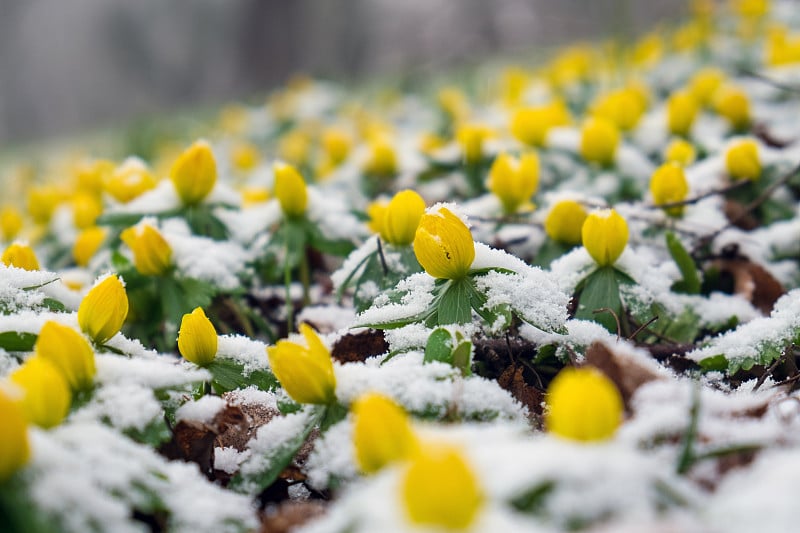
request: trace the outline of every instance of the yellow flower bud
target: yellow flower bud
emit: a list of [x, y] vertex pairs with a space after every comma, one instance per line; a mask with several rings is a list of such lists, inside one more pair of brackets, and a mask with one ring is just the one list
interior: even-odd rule
[[730, 85], [726, 85], [719, 89], [714, 96], [714, 108], [717, 113], [725, 118], [731, 124], [732, 128], [738, 131], [745, 130], [749, 127], [751, 122], [750, 105], [748, 96], [744, 91], [737, 87]]
[[538, 187], [539, 175], [539, 160], [536, 152], [529, 152], [522, 155], [520, 161], [506, 153], [499, 154], [495, 159], [490, 169], [487, 184], [487, 188], [500, 199], [505, 213], [510, 214], [516, 213], [520, 208], [529, 209], [533, 206], [530, 201], [531, 196], [535, 193]]
[[116, 168], [105, 184], [105, 191], [109, 194], [116, 200], [122, 203], [129, 202], [143, 193], [156, 187], [156, 181], [152, 174], [143, 161], [137, 158], [129, 158]]
[[581, 133], [581, 137], [580, 152], [584, 159], [590, 162], [597, 163], [603, 166], [608, 166], [614, 163], [618, 146], [620, 142], [620, 134], [618, 128], [611, 122], [605, 119], [595, 117], [587, 120], [584, 124]]
[[278, 146], [278, 154], [281, 159], [298, 166], [304, 165], [308, 161], [311, 144], [311, 140], [309, 136], [306, 132], [299, 129], [295, 129], [285, 134], [279, 139]]
[[146, 276], [159, 276], [165, 274], [170, 268], [172, 264], [172, 249], [159, 231], [148, 224], [128, 228], [121, 233], [120, 238], [132, 250], [134, 258], [134, 265], [139, 273]]
[[333, 166], [337, 166], [343, 162], [349, 154], [352, 143], [350, 136], [346, 132], [334, 128], [330, 128], [324, 132], [322, 139], [322, 144], [324, 152], [328, 160], [332, 162]]
[[695, 74], [689, 82], [688, 89], [691, 94], [699, 105], [706, 106], [710, 104], [715, 92], [721, 86], [725, 79], [725, 74], [719, 69], [710, 67], [702, 69]]
[[74, 391], [91, 389], [96, 372], [94, 351], [88, 342], [80, 333], [69, 327], [53, 321], [47, 321], [41, 328], [35, 347], [35, 352], [38, 357], [48, 361], [57, 367]]
[[0, 231], [2, 234], [2, 240], [9, 241], [16, 237], [22, 227], [23, 223], [22, 215], [17, 208], [10, 206], [5, 206], [0, 212]]
[[562, 200], [555, 204], [550, 210], [545, 221], [545, 230], [548, 236], [555, 241], [573, 245], [581, 244], [581, 231], [585, 220], [588, 214], [585, 208], [579, 203], [573, 200]]
[[754, 181], [760, 177], [762, 170], [757, 143], [751, 139], [742, 139], [730, 145], [725, 154], [725, 160], [726, 170], [729, 176], [735, 180], [740, 180], [744, 179]]
[[304, 215], [307, 207], [307, 190], [306, 185], [302, 177], [294, 166], [280, 162], [276, 162], [273, 167], [274, 173], [274, 194], [278, 199], [282, 210], [285, 215], [290, 218], [300, 217]]
[[513, 106], [518, 104], [524, 95], [531, 79], [529, 73], [523, 68], [516, 66], [511, 66], [504, 70], [501, 77], [501, 93], [503, 101], [507, 106]]
[[475, 256], [474, 242], [470, 230], [460, 218], [444, 207], [440, 207], [435, 211], [423, 214], [416, 232], [414, 242], [414, 251], [417, 259], [426, 272], [434, 278], [449, 279], [461, 279], [468, 273]]
[[359, 398], [352, 406], [353, 419], [353, 438], [356, 462], [362, 472], [369, 474], [377, 472], [388, 464], [407, 459], [416, 451], [418, 444], [407, 415], [403, 409], [389, 398], [377, 393], [369, 393]]
[[478, 479], [460, 450], [453, 446], [435, 443], [424, 443], [408, 467], [402, 479], [402, 498], [408, 516], [414, 524], [458, 530], [467, 529], [473, 522], [484, 504], [485, 498]]
[[216, 357], [218, 341], [217, 333], [213, 325], [206, 315], [201, 307], [197, 307], [189, 314], [183, 314], [177, 342], [179, 351], [183, 357], [199, 366], [208, 366]]
[[466, 96], [460, 88], [450, 86], [442, 88], [437, 95], [437, 102], [440, 108], [450, 120], [457, 121], [466, 117], [469, 112], [469, 104]]
[[[678, 163], [672, 162], [667, 162], [656, 169], [651, 177], [650, 186], [650, 190], [656, 205], [673, 203], [685, 200], [689, 190], [688, 184], [683, 169]], [[672, 216], [679, 216], [684, 211], [684, 206], [677, 206], [665, 209], [667, 213]]]
[[764, 17], [770, 10], [770, 5], [772, 3], [768, 0], [733, 0], [732, 3], [734, 9], [739, 16], [749, 19], [759, 19]]
[[101, 159], [84, 161], [76, 169], [77, 190], [85, 192], [93, 196], [98, 196], [102, 190], [104, 182], [113, 171], [115, 167], [114, 163], [108, 160]]
[[562, 102], [557, 101], [546, 105], [520, 109], [514, 113], [510, 126], [513, 136], [526, 145], [540, 147], [545, 143], [547, 135], [551, 128], [565, 125], [570, 123], [569, 113], [566, 107]]
[[459, 127], [456, 132], [456, 139], [461, 148], [465, 163], [471, 165], [479, 163], [483, 157], [483, 145], [485, 140], [491, 134], [491, 130], [485, 126], [476, 124], [466, 124]]
[[266, 187], [250, 186], [241, 188], [241, 195], [243, 206], [248, 207], [268, 201], [270, 197], [270, 192]]
[[27, 428], [27, 422], [24, 412], [18, 403], [7, 394], [4, 390], [0, 389], [0, 435], [3, 435], [0, 439], [0, 484], [4, 483], [17, 471], [27, 464], [30, 457], [30, 449]]
[[42, 186], [32, 188], [28, 190], [26, 207], [28, 212], [36, 223], [43, 224], [49, 222], [53, 212], [62, 199], [63, 195], [59, 190], [52, 186]]
[[299, 329], [306, 342], [305, 346], [286, 340], [279, 340], [275, 346], [267, 347], [267, 352], [271, 369], [289, 396], [299, 403], [322, 404], [329, 404], [335, 400], [335, 394], [336, 382], [330, 352], [316, 333], [311, 327], [304, 323], [300, 325]]
[[177, 193], [184, 205], [191, 206], [202, 202], [208, 195], [215, 185], [217, 178], [217, 168], [215, 159], [210, 146], [206, 141], [201, 140], [196, 142], [183, 152], [174, 163], [170, 171], [170, 177]]
[[258, 164], [260, 159], [260, 155], [256, 146], [249, 142], [239, 142], [232, 147], [230, 155], [231, 163], [236, 170], [243, 172], [248, 172], [255, 168]]
[[624, 250], [629, 237], [628, 227], [625, 219], [612, 208], [593, 212], [588, 215], [582, 227], [582, 242], [587, 251], [599, 266], [611, 265], [617, 260]]
[[380, 235], [383, 240], [395, 246], [409, 246], [414, 240], [416, 231], [420, 220], [425, 210], [425, 202], [419, 194], [411, 190], [405, 190], [397, 193], [389, 203], [384, 212], [383, 221], [380, 227]]
[[631, 89], [621, 89], [607, 94], [596, 101], [592, 110], [592, 115], [606, 119], [612, 122], [622, 131], [628, 131], [634, 128], [639, 121], [645, 109], [639, 94]]
[[369, 218], [367, 225], [370, 230], [374, 233], [382, 233], [386, 211], [388, 208], [389, 202], [382, 199], [381, 200], [377, 200], [369, 204], [366, 210], [366, 213]]
[[73, 257], [77, 265], [82, 267], [86, 267], [91, 259], [95, 254], [106, 239], [108, 232], [105, 228], [94, 226], [82, 231], [77, 237], [72, 250]]
[[119, 332], [128, 314], [128, 298], [123, 284], [116, 275], [111, 275], [104, 278], [91, 289], [83, 299], [78, 310], [78, 322], [82, 331], [88, 335], [95, 343], [102, 344]]
[[0, 260], [5, 265], [22, 269], [29, 271], [35, 271], [40, 269], [40, 265], [33, 249], [28, 245], [15, 242], [5, 249]]
[[696, 151], [693, 145], [689, 142], [683, 139], [678, 138], [671, 141], [665, 150], [664, 157], [665, 162], [676, 162], [682, 166], [686, 167], [692, 164], [696, 157]]
[[96, 220], [103, 210], [102, 204], [96, 196], [86, 193], [79, 193], [72, 199], [73, 219], [73, 223], [77, 229], [84, 229], [94, 225]]
[[364, 172], [367, 174], [380, 177], [391, 177], [397, 173], [397, 159], [395, 151], [391, 144], [385, 140], [380, 139], [371, 143], [369, 148], [370, 154], [363, 168]]
[[667, 102], [667, 123], [668, 129], [671, 134], [682, 136], [687, 136], [691, 129], [698, 111], [697, 103], [693, 96], [687, 91], [675, 91], [669, 98]]
[[20, 404], [28, 421], [46, 429], [53, 427], [61, 423], [68, 413], [72, 396], [67, 382], [58, 369], [50, 362], [40, 357], [32, 357], [10, 375], [10, 380], [24, 391]]
[[568, 367], [562, 370], [553, 380], [548, 389], [546, 397], [548, 408], [545, 417], [545, 424], [549, 432], [564, 438], [587, 442], [604, 440], [612, 437], [621, 423], [623, 415], [623, 402], [619, 391], [609, 379], [597, 370], [589, 367], [579, 368]]

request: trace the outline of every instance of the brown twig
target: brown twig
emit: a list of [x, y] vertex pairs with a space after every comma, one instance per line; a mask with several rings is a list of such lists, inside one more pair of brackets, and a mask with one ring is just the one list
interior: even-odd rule
[[659, 315], [655, 315], [645, 323], [640, 326], [632, 333], [628, 337], [629, 340], [633, 340], [637, 335], [657, 320], [659, 319]]
[[616, 312], [612, 309], [607, 307], [597, 309], [593, 310], [593, 314], [597, 314], [603, 312], [608, 312], [613, 316], [617, 326], [617, 341], [619, 341], [621, 337], [621, 324], [618, 316]]
[[706, 198], [717, 195], [723, 195], [743, 187], [749, 183], [747, 180], [740, 180], [720, 189], [714, 189], [685, 200], [651, 205], [647, 206], [650, 209], [666, 209], [696, 204], [700, 201]]

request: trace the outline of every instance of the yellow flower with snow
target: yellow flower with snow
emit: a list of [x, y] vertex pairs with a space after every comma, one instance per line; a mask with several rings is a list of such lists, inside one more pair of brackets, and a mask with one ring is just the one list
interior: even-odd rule
[[613, 265], [625, 249], [629, 236], [628, 226], [624, 218], [612, 209], [605, 209], [590, 213], [584, 222], [582, 228], [582, 242], [588, 253], [599, 266]]
[[85, 333], [96, 343], [101, 344], [108, 340], [119, 332], [128, 314], [128, 298], [123, 284], [116, 275], [109, 275], [103, 279], [92, 288], [83, 299], [79, 307], [77, 317], [80, 328]]
[[96, 160], [90, 160], [81, 162], [76, 169], [75, 174], [77, 190], [89, 193], [94, 196], [98, 196], [102, 190], [104, 182], [114, 169], [115, 165], [112, 161], [101, 159]]
[[105, 240], [108, 234], [108, 230], [97, 226], [93, 226], [82, 231], [77, 237], [72, 249], [72, 255], [77, 265], [82, 267], [86, 267], [91, 259], [99, 249]]
[[713, 100], [714, 109], [718, 114], [726, 119], [734, 130], [740, 131], [748, 129], [751, 123], [750, 103], [747, 94], [741, 89], [733, 85], [725, 85], [716, 91]]
[[[683, 168], [680, 164], [673, 162], [667, 162], [656, 169], [651, 176], [650, 185], [650, 190], [656, 205], [667, 204], [684, 201], [689, 191], [688, 183]], [[672, 216], [680, 216], [683, 212], [685, 206], [676, 206], [665, 209], [667, 213]]]
[[609, 379], [597, 370], [588, 367], [576, 368], [569, 367], [562, 370], [552, 381], [546, 394], [547, 410], [545, 416], [545, 424], [548, 431], [563, 438], [587, 442], [607, 440], [612, 437], [621, 423], [623, 416], [623, 402], [619, 391]]
[[197, 307], [192, 312], [183, 315], [177, 341], [180, 354], [187, 360], [192, 362], [201, 367], [206, 366], [216, 358], [218, 343], [217, 332], [201, 307]]
[[457, 280], [466, 276], [475, 257], [475, 247], [470, 230], [462, 220], [445, 207], [440, 207], [433, 211], [423, 214], [416, 232], [414, 242], [414, 251], [418, 261], [428, 274], [435, 278]]
[[414, 240], [417, 228], [425, 209], [425, 202], [419, 194], [411, 190], [404, 190], [397, 193], [388, 204], [383, 215], [383, 220], [379, 230], [381, 238], [388, 243], [397, 246], [409, 246]]
[[594, 117], [586, 120], [581, 130], [580, 153], [585, 160], [589, 162], [596, 163], [602, 166], [609, 166], [614, 163], [618, 146], [620, 142], [620, 132], [616, 125], [610, 121], [602, 118]]
[[689, 91], [676, 91], [671, 95], [667, 101], [667, 123], [668, 131], [672, 134], [685, 137], [689, 134], [698, 112], [698, 103]]
[[0, 261], [7, 266], [15, 267], [29, 271], [35, 271], [40, 269], [39, 262], [33, 249], [29, 245], [16, 242], [7, 247], [0, 258]]
[[156, 187], [156, 181], [147, 165], [141, 159], [132, 157], [127, 159], [113, 171], [104, 184], [104, 190], [116, 200], [121, 203], [127, 203], [139, 196], [143, 193]]
[[87, 193], [79, 193], [72, 199], [73, 223], [77, 229], [84, 229], [94, 225], [97, 218], [102, 214], [103, 208], [102, 204], [99, 199], [95, 195]]
[[704, 106], [711, 104], [713, 96], [717, 90], [723, 83], [725, 79], [725, 73], [718, 68], [708, 67], [700, 70], [693, 75], [688, 84], [688, 89], [691, 94], [699, 105]]
[[315, 331], [308, 325], [304, 323], [298, 327], [306, 342], [306, 346], [287, 340], [279, 340], [276, 345], [266, 348], [271, 369], [289, 396], [294, 400], [300, 403], [319, 404], [329, 404], [335, 401], [335, 394], [336, 382], [330, 352]]
[[34, 349], [37, 357], [48, 361], [58, 368], [69, 384], [72, 389], [76, 391], [91, 389], [96, 374], [95, 355], [93, 349], [83, 335], [71, 328], [54, 321], [48, 321], [42, 326]]
[[671, 141], [667, 146], [664, 153], [664, 158], [665, 162], [674, 162], [679, 164], [684, 167], [691, 165], [695, 161], [696, 155], [696, 151], [693, 145], [689, 142], [683, 139], [678, 138]]
[[295, 167], [289, 164], [281, 162], [277, 162], [273, 165], [274, 179], [274, 195], [277, 197], [283, 212], [288, 218], [293, 218], [302, 217], [305, 213], [307, 206], [307, 188], [305, 182], [300, 174]]
[[555, 204], [549, 212], [545, 220], [545, 231], [549, 237], [555, 241], [573, 245], [581, 244], [581, 233], [584, 221], [588, 215], [587, 211], [581, 204], [574, 200], [562, 200]]
[[593, 115], [606, 119], [612, 122], [622, 131], [628, 131], [634, 128], [639, 121], [645, 110], [645, 106], [639, 94], [633, 89], [624, 88], [609, 93], [597, 99], [594, 104], [591, 111]]
[[401, 495], [406, 513], [411, 522], [418, 525], [437, 527], [452, 530], [464, 530], [471, 526], [485, 503], [485, 497], [477, 477], [460, 449], [451, 445], [425, 442], [408, 466], [401, 480]]
[[22, 215], [16, 207], [10, 206], [4, 206], [0, 212], [0, 233], [3, 241], [9, 241], [15, 238], [20, 231], [23, 225], [23, 220]]
[[487, 184], [487, 189], [500, 199], [506, 214], [513, 214], [521, 209], [529, 209], [533, 207], [530, 199], [538, 188], [539, 174], [539, 158], [535, 152], [526, 152], [518, 159], [504, 152], [496, 157], [490, 169]]
[[217, 165], [210, 145], [205, 140], [198, 140], [183, 152], [172, 165], [170, 172], [170, 178], [179, 197], [184, 205], [191, 206], [198, 204], [204, 200], [215, 186], [217, 179]]
[[394, 176], [397, 172], [397, 158], [395, 150], [390, 142], [382, 138], [378, 138], [370, 143], [369, 148], [369, 155], [363, 167], [363, 171], [367, 174], [378, 177], [389, 177]]
[[377, 393], [369, 393], [362, 396], [352, 405], [353, 421], [353, 440], [356, 462], [362, 472], [369, 474], [377, 472], [390, 463], [409, 459], [419, 446], [408, 416], [402, 408], [389, 398]]
[[568, 124], [570, 120], [568, 111], [562, 102], [557, 101], [546, 105], [523, 108], [516, 111], [512, 117], [510, 128], [513, 136], [526, 145], [540, 147], [544, 145], [548, 133], [552, 128]]
[[120, 239], [133, 251], [134, 265], [139, 273], [146, 276], [160, 276], [169, 271], [172, 265], [172, 249], [160, 232], [149, 224], [144, 224], [128, 228], [120, 234]]
[[753, 139], [741, 139], [731, 144], [725, 153], [725, 165], [728, 175], [735, 180], [749, 180], [753, 181], [758, 180], [762, 172], [762, 166], [760, 161], [758, 145]]
[[457, 128], [455, 137], [457, 142], [460, 146], [465, 163], [469, 165], [474, 165], [480, 163], [483, 158], [483, 148], [485, 140], [492, 134], [491, 129], [484, 125], [480, 124], [463, 124]]
[[349, 134], [344, 130], [337, 128], [329, 128], [323, 133], [322, 140], [322, 146], [326, 159], [335, 167], [341, 164], [349, 155], [352, 144], [352, 140]]
[[26, 465], [30, 457], [30, 450], [26, 418], [24, 412], [18, 402], [7, 392], [2, 388], [0, 388], [0, 433], [0, 441], [0, 484], [4, 483], [16, 472]]
[[11, 382], [20, 387], [23, 392], [20, 404], [28, 421], [45, 429], [51, 428], [61, 423], [68, 413], [72, 397], [68, 383], [59, 370], [50, 362], [40, 357], [31, 357], [19, 368], [10, 375]]

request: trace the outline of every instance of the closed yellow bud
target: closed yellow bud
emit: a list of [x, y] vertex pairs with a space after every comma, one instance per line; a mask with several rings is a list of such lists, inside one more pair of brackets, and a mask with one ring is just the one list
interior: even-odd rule
[[269, 201], [270, 193], [266, 187], [248, 186], [241, 189], [241, 195], [243, 207], [248, 207]]
[[78, 322], [82, 331], [88, 335], [95, 343], [102, 344], [119, 332], [127, 316], [128, 310], [128, 298], [123, 284], [116, 275], [111, 275], [104, 278], [91, 289], [83, 299], [78, 309]]
[[609, 166], [614, 163], [618, 146], [620, 142], [620, 133], [618, 128], [611, 122], [605, 119], [595, 117], [587, 120], [584, 124], [581, 133], [580, 152], [582, 156], [586, 161], [595, 163], [605, 166]]
[[134, 258], [134, 265], [139, 273], [146, 276], [159, 276], [169, 271], [172, 264], [172, 249], [159, 231], [148, 224], [128, 228], [121, 233], [120, 238], [132, 250]]
[[545, 221], [545, 230], [548, 236], [555, 241], [573, 245], [581, 244], [581, 231], [585, 220], [588, 214], [585, 208], [579, 203], [573, 200], [562, 200], [555, 204], [550, 210]]
[[77, 190], [86, 192], [93, 196], [99, 196], [103, 187], [103, 183], [114, 170], [115, 165], [112, 161], [100, 159], [98, 160], [89, 160], [81, 162], [76, 170]]
[[687, 136], [689, 133], [695, 120], [698, 110], [698, 106], [696, 101], [689, 91], [677, 91], [670, 96], [667, 102], [667, 123], [668, 129], [671, 134], [682, 136]]
[[232, 147], [230, 155], [231, 163], [236, 170], [243, 172], [248, 172], [255, 168], [258, 164], [260, 159], [260, 155], [256, 146], [249, 142], [239, 142]]
[[217, 178], [217, 168], [215, 159], [210, 146], [206, 141], [200, 140], [193, 144], [181, 154], [171, 167], [170, 177], [177, 193], [184, 205], [193, 206], [203, 201], [215, 186]]
[[8, 480], [13, 474], [26, 465], [30, 457], [30, 450], [27, 427], [27, 422], [24, 412], [18, 403], [0, 388], [0, 485]]
[[391, 463], [407, 459], [416, 451], [418, 444], [407, 415], [403, 409], [389, 398], [377, 393], [368, 393], [357, 400], [352, 406], [353, 418], [353, 439], [356, 461], [361, 471], [368, 474], [374, 473]]
[[715, 111], [720, 115], [727, 119], [733, 129], [740, 131], [745, 130], [749, 127], [751, 122], [750, 105], [749, 99], [746, 93], [738, 87], [730, 85], [726, 85], [721, 88], [715, 93], [713, 102]]
[[289, 396], [299, 403], [322, 404], [329, 404], [335, 400], [335, 394], [336, 382], [330, 352], [316, 333], [311, 327], [304, 323], [300, 325], [299, 329], [306, 342], [305, 346], [286, 340], [279, 340], [275, 346], [267, 347], [267, 352], [271, 369]]
[[374, 233], [380, 234], [382, 232], [385, 218], [385, 214], [388, 207], [389, 202], [382, 199], [370, 203], [366, 209], [366, 213], [368, 217], [367, 225], [370, 230]]
[[445, 207], [440, 207], [435, 211], [423, 214], [416, 232], [414, 242], [414, 251], [417, 259], [426, 272], [434, 278], [459, 280], [468, 273], [475, 256], [474, 242], [470, 230], [461, 219]]
[[73, 219], [73, 223], [77, 229], [84, 229], [93, 225], [100, 214], [102, 214], [103, 208], [99, 199], [94, 195], [87, 193], [79, 193], [72, 199]]
[[539, 160], [536, 152], [529, 152], [522, 155], [520, 161], [506, 153], [499, 154], [495, 159], [490, 169], [486, 188], [501, 200], [505, 213], [510, 214], [516, 213], [520, 208], [529, 209], [533, 207], [530, 201], [531, 196], [535, 193], [538, 187], [539, 175]]
[[614, 123], [620, 130], [625, 131], [633, 129], [639, 121], [646, 108], [639, 94], [634, 89], [621, 89], [607, 94], [603, 97], [598, 99], [595, 103], [592, 110], [592, 115], [604, 118]]
[[405, 190], [397, 193], [388, 204], [383, 215], [383, 222], [380, 227], [380, 235], [383, 240], [395, 246], [407, 246], [413, 242], [419, 222], [425, 210], [425, 202], [419, 194], [411, 190]]
[[68, 413], [72, 396], [67, 382], [58, 369], [50, 362], [40, 357], [32, 357], [10, 375], [10, 380], [24, 391], [20, 404], [28, 421], [36, 425], [46, 429], [53, 427], [61, 423]]
[[28, 190], [26, 205], [28, 212], [36, 223], [43, 224], [49, 222], [53, 212], [62, 199], [63, 195], [59, 190], [52, 186], [42, 186], [32, 188]]
[[137, 158], [129, 158], [123, 162], [120, 166], [115, 169], [105, 184], [105, 191], [109, 194], [116, 200], [122, 203], [129, 202], [143, 193], [156, 187], [156, 181], [152, 174], [144, 162]]
[[274, 173], [274, 194], [278, 199], [282, 210], [285, 215], [290, 218], [300, 217], [304, 215], [307, 207], [307, 190], [305, 182], [300, 174], [294, 166], [280, 162], [276, 162], [273, 167]]
[[617, 260], [624, 250], [629, 237], [628, 227], [625, 219], [612, 208], [593, 212], [588, 215], [582, 227], [582, 242], [587, 251], [599, 266], [611, 265]]
[[[656, 205], [666, 204], [684, 201], [689, 191], [688, 183], [683, 168], [677, 163], [673, 162], [669, 162], [662, 165], [656, 169], [651, 177], [650, 186], [650, 190]], [[666, 209], [667, 213], [672, 216], [679, 216], [684, 211], [684, 206], [676, 206]]]
[[79, 233], [73, 246], [72, 253], [74, 259], [77, 265], [83, 267], [87, 266], [89, 262], [106, 239], [108, 232], [105, 228], [94, 226], [84, 230]]
[[719, 69], [710, 67], [702, 69], [695, 74], [689, 82], [688, 89], [699, 105], [706, 106], [710, 104], [715, 93], [725, 80], [725, 74]]
[[727, 150], [725, 154], [725, 160], [726, 170], [729, 176], [735, 180], [748, 180], [755, 181], [760, 177], [762, 170], [757, 143], [751, 139], [743, 139], [732, 144]]
[[0, 210], [0, 230], [4, 241], [9, 241], [16, 237], [22, 227], [23, 223], [22, 215], [18, 209], [12, 206], [7, 206]]
[[397, 173], [397, 159], [395, 151], [392, 145], [384, 139], [379, 139], [371, 143], [369, 148], [370, 154], [363, 168], [364, 172], [370, 175], [381, 177], [391, 177]]
[[460, 88], [450, 86], [442, 88], [437, 94], [437, 102], [440, 108], [450, 120], [455, 121], [463, 119], [469, 112], [469, 104], [466, 96]]
[[285, 134], [279, 139], [278, 146], [278, 154], [281, 159], [298, 166], [306, 164], [308, 160], [311, 146], [311, 140], [308, 134], [304, 130], [296, 129]]
[[35, 347], [35, 352], [38, 357], [48, 361], [57, 367], [69, 384], [74, 391], [91, 389], [96, 372], [94, 351], [86, 339], [80, 333], [69, 327], [53, 321], [47, 321], [41, 328]]
[[736, 13], [744, 18], [755, 19], [759, 19], [765, 16], [770, 10], [770, 6], [771, 2], [768, 0], [733, 0], [731, 3]]
[[578, 368], [569, 367], [562, 370], [553, 380], [548, 389], [546, 397], [548, 408], [545, 417], [545, 424], [549, 432], [564, 438], [587, 442], [604, 440], [612, 437], [621, 423], [623, 415], [623, 404], [621, 395], [617, 388], [608, 378], [598, 371], [590, 367]]
[[29, 271], [35, 271], [40, 269], [40, 265], [33, 249], [26, 244], [14, 243], [7, 247], [0, 258], [0, 260], [5, 265], [22, 269]]
[[485, 498], [478, 479], [460, 450], [453, 446], [435, 443], [424, 443], [408, 467], [402, 479], [402, 498], [407, 515], [414, 524], [459, 530], [467, 529], [473, 522], [484, 504]]
[[465, 163], [472, 165], [479, 163], [483, 158], [483, 148], [484, 142], [491, 133], [491, 130], [485, 126], [477, 124], [466, 124], [459, 127], [456, 132], [456, 139], [461, 148]]
[[693, 145], [689, 142], [683, 139], [673, 139], [666, 148], [664, 154], [664, 158], [665, 162], [674, 162], [686, 167], [692, 164], [696, 157], [696, 151]]
[[332, 128], [325, 131], [322, 138], [322, 144], [324, 152], [329, 161], [336, 167], [345, 160], [349, 154], [352, 142], [350, 136], [342, 130]]
[[520, 109], [513, 114], [510, 127], [513, 136], [526, 145], [538, 147], [542, 146], [545, 142], [547, 135], [551, 128], [565, 125], [569, 123], [569, 113], [562, 102], [554, 102], [550, 104]]
[[218, 342], [217, 333], [213, 325], [206, 315], [201, 307], [197, 307], [191, 313], [183, 315], [177, 340], [179, 352], [183, 357], [199, 366], [208, 366], [216, 357]]

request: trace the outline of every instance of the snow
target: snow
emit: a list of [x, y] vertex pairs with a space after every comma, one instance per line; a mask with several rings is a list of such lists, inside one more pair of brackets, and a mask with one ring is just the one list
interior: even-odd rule
[[243, 376], [249, 376], [253, 371], [260, 370], [269, 370], [269, 364], [266, 352], [266, 344], [260, 341], [241, 335], [223, 335], [218, 337], [218, 341], [217, 358], [228, 359], [235, 361], [243, 366]]
[[186, 402], [175, 412], [175, 421], [189, 420], [203, 423], [210, 424], [219, 413], [226, 407], [227, 403], [224, 399], [216, 396], [206, 395], [197, 400]]

